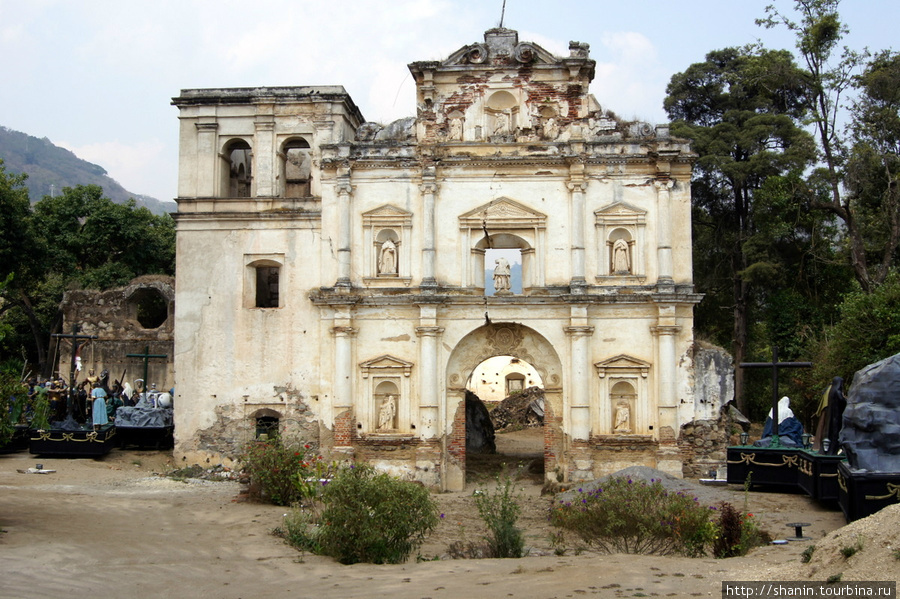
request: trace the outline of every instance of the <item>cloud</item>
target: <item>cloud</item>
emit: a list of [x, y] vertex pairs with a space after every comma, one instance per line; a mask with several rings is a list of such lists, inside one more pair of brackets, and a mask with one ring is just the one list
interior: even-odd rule
[[103, 166], [109, 176], [121, 184], [124, 188], [133, 193], [153, 196], [161, 200], [169, 200], [177, 178], [177, 171], [164, 143], [156, 138], [129, 144], [117, 140], [99, 142], [83, 145], [76, 145], [63, 140], [55, 143], [71, 151], [84, 160]]

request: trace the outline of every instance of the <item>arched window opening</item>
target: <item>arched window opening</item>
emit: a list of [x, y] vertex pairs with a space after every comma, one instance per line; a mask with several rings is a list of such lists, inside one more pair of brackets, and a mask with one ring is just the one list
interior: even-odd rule
[[283, 255], [245, 255], [246, 264], [245, 271], [243, 304], [245, 308], [278, 308], [283, 306], [281, 289], [282, 263]]
[[256, 418], [255, 433], [255, 438], [259, 440], [273, 440], [278, 438], [279, 434], [279, 425], [280, 419], [276, 416], [270, 416], [259, 416]]
[[242, 198], [251, 197], [252, 167], [252, 152], [248, 143], [242, 140], [235, 140], [228, 145], [223, 155], [227, 177], [225, 189], [227, 197]]
[[283, 169], [285, 185], [284, 190], [284, 197], [291, 198], [299, 198], [311, 196], [311, 190], [312, 162], [309, 142], [303, 139], [294, 139], [285, 143], [283, 147]]

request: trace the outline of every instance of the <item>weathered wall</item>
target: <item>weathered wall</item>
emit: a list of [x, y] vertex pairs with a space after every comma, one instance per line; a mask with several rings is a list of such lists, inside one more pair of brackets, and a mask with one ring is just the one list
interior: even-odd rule
[[[123, 371], [128, 382], [143, 377], [143, 359], [129, 358], [126, 354], [144, 354], [149, 347], [149, 354], [169, 356], [165, 359], [153, 358], [148, 362], [148, 380], [162, 390], [167, 390], [173, 386], [174, 318], [175, 278], [159, 275], [149, 275], [135, 278], [127, 286], [106, 291], [86, 290], [70, 290], [65, 293], [61, 306], [63, 314], [63, 332], [70, 335], [73, 325], [78, 327], [79, 334], [96, 335], [98, 339], [85, 343], [80, 352], [83, 370], [79, 377], [83, 378], [91, 368], [99, 375], [104, 368], [110, 371], [110, 382], [121, 379]], [[152, 293], [165, 306], [163, 320], [158, 326], [146, 327], [140, 323], [138, 311], [142, 296]], [[57, 349], [57, 367], [60, 374], [68, 380], [71, 364], [71, 341], [61, 340]]]

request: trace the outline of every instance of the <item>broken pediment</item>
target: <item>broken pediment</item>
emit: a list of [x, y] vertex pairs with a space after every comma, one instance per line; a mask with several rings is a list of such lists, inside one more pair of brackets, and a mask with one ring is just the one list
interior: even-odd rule
[[388, 355], [383, 355], [360, 364], [363, 378], [367, 378], [371, 374], [387, 373], [398, 374], [402, 372], [404, 376], [409, 377], [413, 366], [413, 363]]
[[[442, 62], [442, 66], [469, 65], [487, 65], [485, 66], [528, 64], [555, 64], [559, 62], [558, 58], [543, 48], [533, 43], [518, 41], [518, 31], [502, 28], [495, 28], [484, 32], [484, 43], [477, 43], [465, 46], [450, 55], [447, 59]], [[583, 58], [587, 58], [586, 50]]]
[[486, 226], [490, 230], [529, 228], [538, 227], [543, 229], [546, 225], [546, 215], [533, 210], [518, 202], [505, 197], [501, 197], [466, 213], [459, 217], [461, 228], [476, 228], [480, 229]]
[[621, 354], [596, 363], [594, 365], [600, 378], [603, 378], [610, 374], [622, 374], [626, 373], [635, 374], [639, 373], [642, 378], [646, 378], [651, 367], [651, 363], [623, 354]]

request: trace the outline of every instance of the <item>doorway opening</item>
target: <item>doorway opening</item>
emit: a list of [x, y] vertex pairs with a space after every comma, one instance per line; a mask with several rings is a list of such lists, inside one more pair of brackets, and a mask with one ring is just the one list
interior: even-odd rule
[[475, 367], [466, 383], [466, 483], [477, 483], [492, 479], [503, 472], [542, 481], [544, 476], [544, 383], [538, 371], [527, 361], [511, 355], [498, 355], [484, 360]]

